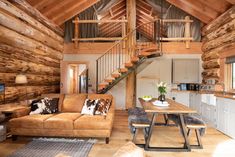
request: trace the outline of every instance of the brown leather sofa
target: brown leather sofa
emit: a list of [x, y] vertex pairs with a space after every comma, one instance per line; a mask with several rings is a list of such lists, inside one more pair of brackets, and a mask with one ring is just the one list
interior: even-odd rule
[[[107, 143], [109, 142], [109, 138], [111, 135], [114, 117], [115, 104], [114, 100], [112, 96], [107, 94], [75, 94], [71, 95], [47, 95], [47, 97], [60, 97], [59, 104], [59, 113], [42, 115], [41, 114], [33, 115], [29, 115], [30, 110], [29, 106], [28, 108], [19, 110], [15, 115], [16, 118], [11, 119], [9, 123], [11, 133], [15, 140], [18, 135], [25, 136], [31, 136], [54, 137], [84, 137], [105, 138]], [[100, 115], [81, 115], [81, 111], [86, 98], [95, 99], [99, 98], [110, 99], [112, 100], [112, 103], [108, 113], [106, 116]]]

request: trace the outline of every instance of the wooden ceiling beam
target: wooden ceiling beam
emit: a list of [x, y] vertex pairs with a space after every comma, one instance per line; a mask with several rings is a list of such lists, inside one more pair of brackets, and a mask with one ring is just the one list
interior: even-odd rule
[[199, 11], [194, 9], [194, 8], [189, 7], [186, 5], [185, 4], [183, 0], [168, 0], [166, 1], [173, 5], [181, 9], [191, 15], [195, 17], [201, 21], [207, 24], [211, 21], [213, 20], [213, 19], [205, 15], [204, 16], [204, 12], [199, 12]]
[[235, 4], [235, 0], [225, 0], [228, 2], [232, 4]]
[[27, 0], [27, 1], [30, 5], [34, 6], [40, 1], [36, 0]]
[[[213, 19], [214, 19], [219, 16], [219, 13], [209, 7], [208, 7], [202, 3], [198, 2], [200, 1], [194, 0], [195, 1], [191, 0], [183, 0], [184, 4], [191, 8], [192, 8], [202, 13], [202, 14], [207, 16]], [[213, 5], [212, 3], [211, 5]]]
[[36, 5], [33, 6], [41, 12], [41, 8], [42, 9], [48, 6], [48, 5], [58, 3], [58, 1], [63, 1], [61, 0], [43, 0], [39, 1]]
[[85, 10], [93, 5], [99, 1], [100, 0], [87, 0], [83, 1], [83, 2], [84, 3], [78, 2], [74, 5], [68, 9], [65, 9], [61, 14], [57, 14], [56, 16], [51, 19], [54, 21], [59, 25], [63, 24], [65, 22], [71, 18]]
[[198, 0], [199, 2], [207, 6], [208, 7], [209, 7], [215, 10], [215, 11], [220, 13], [221, 14], [225, 12], [231, 5], [231, 4], [224, 0], [218, 0], [220, 1], [216, 0]]
[[46, 7], [44, 7], [44, 8], [40, 10], [42, 14], [43, 14], [48, 17], [49, 15], [59, 11], [63, 11], [61, 10], [63, 6], [65, 6], [70, 3], [76, 1], [74, 0], [58, 0], [56, 1], [53, 3], [52, 3]]

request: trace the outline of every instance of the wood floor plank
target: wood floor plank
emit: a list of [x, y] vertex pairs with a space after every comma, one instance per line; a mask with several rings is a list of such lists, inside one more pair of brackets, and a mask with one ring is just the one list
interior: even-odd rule
[[[131, 141], [132, 137], [128, 128], [127, 111], [116, 110], [114, 124], [112, 135], [110, 139], [110, 143], [105, 145], [104, 139], [98, 139], [98, 142], [94, 146], [89, 154], [89, 157], [110, 157], [122, 146], [129, 141]], [[218, 148], [225, 143], [229, 141], [233, 141], [232, 139], [213, 128], [209, 127], [206, 132], [206, 135], [201, 138], [203, 143], [204, 149], [195, 149], [190, 152], [146, 152], [148, 157], [190, 157], [220, 157], [214, 154], [221, 150], [218, 150]], [[153, 134], [150, 144], [152, 146], [182, 146], [183, 142], [183, 139], [177, 127], [155, 126]], [[0, 144], [0, 157], [5, 157], [18, 149], [22, 147], [26, 144], [31, 140], [30, 138], [20, 137], [19, 140], [12, 142], [10, 138]], [[142, 131], [139, 131], [137, 138], [137, 142], [144, 142], [144, 139]], [[229, 145], [230, 151], [230, 155], [235, 157], [235, 151], [231, 152], [235, 149], [230, 149], [235, 145]], [[190, 138], [190, 142], [196, 142], [195, 136], [192, 137], [194, 138]], [[163, 118], [162, 116], [157, 119], [163, 122]]]

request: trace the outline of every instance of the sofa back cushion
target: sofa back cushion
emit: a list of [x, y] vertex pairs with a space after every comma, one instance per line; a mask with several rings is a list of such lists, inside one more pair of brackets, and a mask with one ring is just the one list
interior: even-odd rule
[[87, 99], [87, 94], [67, 94], [69, 95], [65, 95], [64, 100], [61, 106], [61, 112], [78, 112], [80, 113], [84, 104], [86, 97]]
[[88, 94], [88, 97], [87, 98], [92, 100], [99, 99], [109, 99], [111, 102], [113, 98], [113, 96], [109, 94]]

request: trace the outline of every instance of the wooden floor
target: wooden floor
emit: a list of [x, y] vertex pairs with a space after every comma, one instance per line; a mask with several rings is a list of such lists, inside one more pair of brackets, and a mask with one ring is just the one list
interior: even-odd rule
[[[209, 127], [207, 130], [206, 134], [202, 139], [203, 144], [205, 149], [192, 150], [191, 152], [146, 152], [148, 157], [209, 157], [235, 157], [235, 141], [218, 131], [214, 129]], [[105, 144], [103, 139], [99, 139], [90, 152], [89, 157], [109, 157], [113, 155], [117, 150], [119, 148], [126, 143], [132, 139], [132, 136], [128, 128], [127, 111], [116, 111], [115, 121], [114, 122], [114, 126], [111, 139], [109, 144]], [[154, 130], [151, 142], [151, 145], [158, 146], [183, 146], [183, 140], [178, 128], [176, 127], [171, 127], [157, 126]], [[18, 140], [13, 142], [9, 139], [1, 143], [0, 144], [0, 157], [4, 157], [10, 154], [18, 149], [22, 147], [30, 141], [30, 138], [20, 137]], [[141, 132], [138, 137], [138, 142], [143, 142], [143, 136]], [[193, 142], [195, 141], [195, 138], [191, 138], [190, 141]], [[161, 116], [159, 120], [161, 122]]]

